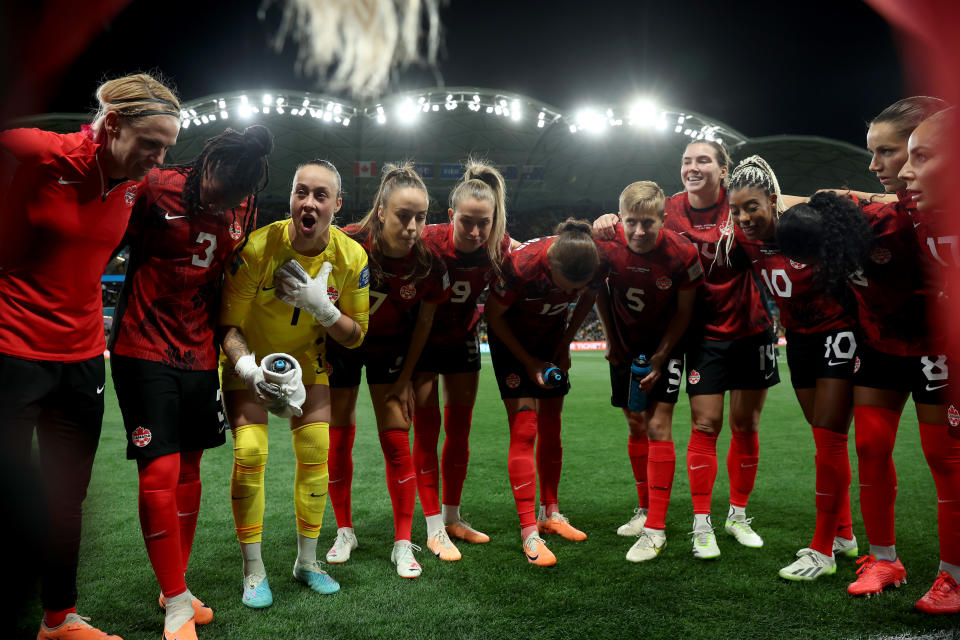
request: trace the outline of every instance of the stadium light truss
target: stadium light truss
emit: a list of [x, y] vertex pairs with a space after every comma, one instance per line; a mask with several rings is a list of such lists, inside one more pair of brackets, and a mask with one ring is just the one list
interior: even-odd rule
[[725, 124], [698, 113], [658, 105], [653, 99], [641, 98], [620, 107], [587, 106], [565, 113], [554, 107], [525, 96], [487, 89], [459, 87], [426, 89], [395, 94], [368, 103], [354, 103], [326, 95], [294, 90], [240, 91], [188, 101], [181, 105], [181, 124], [184, 129], [232, 119], [245, 121], [265, 115], [315, 119], [321, 125], [349, 127], [361, 119], [383, 126], [392, 122], [408, 127], [427, 117], [462, 109], [481, 117], [503, 118], [516, 126], [543, 129], [556, 125], [564, 127], [572, 134], [602, 135], [610, 129], [623, 128], [667, 135], [671, 133], [693, 140], [715, 140], [733, 147], [748, 140], [746, 136]]

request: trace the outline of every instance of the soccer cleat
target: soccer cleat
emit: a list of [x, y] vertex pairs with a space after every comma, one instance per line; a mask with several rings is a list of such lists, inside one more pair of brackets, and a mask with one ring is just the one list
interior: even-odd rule
[[471, 525], [462, 519], [446, 525], [446, 532], [450, 537], [460, 539], [473, 544], [479, 544], [488, 543], [490, 540], [489, 536], [472, 528]]
[[715, 559], [720, 556], [720, 550], [717, 544], [715, 535], [712, 528], [699, 531], [691, 531], [693, 546], [693, 554], [695, 558], [704, 560]]
[[394, 542], [393, 549], [391, 555], [391, 560], [396, 566], [396, 570], [399, 575], [404, 578], [418, 578], [423, 570], [413, 554], [413, 550], [420, 551], [420, 547], [411, 543], [410, 541], [403, 540]]
[[643, 508], [635, 508], [634, 514], [626, 524], [620, 526], [617, 531], [617, 535], [629, 537], [641, 535], [648, 515], [648, 510]]
[[461, 554], [457, 548], [452, 542], [448, 536], [445, 528], [439, 528], [432, 533], [427, 539], [426, 544], [429, 550], [440, 559], [444, 561], [457, 561], [461, 559]]
[[735, 516], [726, 520], [725, 527], [725, 531], [732, 536], [742, 545], [751, 548], [761, 548], [763, 545], [763, 539], [754, 531], [750, 525], [752, 518], [746, 518], [742, 516]]
[[524, 553], [529, 563], [537, 566], [546, 567], [552, 566], [556, 564], [556, 557], [547, 547], [543, 539], [535, 532], [529, 535], [523, 544]]
[[91, 619], [72, 612], [67, 614], [63, 623], [57, 627], [49, 628], [42, 622], [36, 640], [122, 640], [119, 636], [109, 635], [87, 623]]
[[646, 530], [642, 530], [637, 540], [628, 551], [626, 555], [626, 559], [631, 562], [642, 562], [653, 559], [658, 556], [666, 544], [666, 536], [653, 534]]
[[266, 608], [273, 604], [273, 597], [265, 574], [252, 574], [244, 577], [243, 588], [242, 603], [251, 608]]
[[[544, 534], [555, 534], [572, 541], [582, 541], [587, 539], [587, 534], [570, 525], [568, 518], [558, 512], [554, 512], [549, 518], [544, 518], [538, 519], [537, 524], [539, 533]], [[541, 516], [545, 515], [541, 507]]]
[[[192, 598], [192, 604], [194, 612], [195, 621], [197, 625], [205, 625], [213, 621], [214, 616], [211, 608], [206, 605], [197, 598]], [[166, 598], [161, 594], [158, 600], [160, 608], [166, 610]]]
[[929, 591], [915, 603], [915, 608], [922, 612], [930, 614], [954, 614], [960, 612], [960, 586], [948, 572], [941, 570]]
[[293, 577], [297, 580], [305, 584], [318, 593], [325, 595], [333, 594], [339, 591], [340, 587], [339, 583], [323, 570], [321, 562], [316, 560], [312, 563], [307, 565], [298, 565], [296, 562], [293, 569]]
[[899, 559], [891, 561], [878, 560], [873, 554], [860, 557], [856, 562], [860, 565], [857, 571], [858, 578], [847, 587], [848, 594], [856, 596], [879, 594], [888, 586], [892, 585], [898, 587], [902, 584], [906, 584], [906, 571]]
[[796, 581], [812, 581], [823, 575], [831, 575], [836, 573], [836, 563], [835, 559], [809, 548], [803, 548], [796, 553], [797, 560], [779, 571], [779, 576], [785, 580]]
[[358, 542], [352, 528], [343, 527], [338, 529], [336, 538], [333, 545], [327, 553], [326, 558], [327, 562], [331, 564], [338, 564], [347, 562], [351, 556], [351, 552], [358, 547]]
[[162, 640], [198, 640], [195, 623], [195, 619], [192, 617], [175, 632], [170, 632], [164, 629]]
[[842, 556], [849, 558], [856, 558], [859, 550], [857, 541], [855, 536], [849, 540], [838, 536], [834, 538], [833, 547], [833, 551], [835, 558]]

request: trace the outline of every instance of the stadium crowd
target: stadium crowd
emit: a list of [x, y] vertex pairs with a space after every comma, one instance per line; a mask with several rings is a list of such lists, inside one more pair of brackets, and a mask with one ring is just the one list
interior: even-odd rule
[[[747, 512], [760, 458], [758, 431], [769, 388], [778, 383], [777, 324], [785, 330], [792, 385], [816, 445], [816, 517], [808, 543], [778, 573], [786, 581], [811, 581], [836, 572], [838, 556], [859, 557], [857, 577], [846, 589], [854, 597], [875, 594], [906, 581], [893, 530], [896, 481], [892, 452], [901, 412], [911, 394], [919, 417], [922, 448], [936, 484], [941, 566], [916, 608], [931, 615], [960, 613], [960, 429], [944, 346], [928, 328], [923, 310], [938, 300], [946, 270], [956, 268], [936, 216], [947, 205], [943, 131], [955, 122], [955, 110], [934, 97], [899, 100], [871, 121], [867, 137], [878, 194], [826, 189], [809, 197], [782, 194], [773, 167], [756, 155], [734, 166], [721, 143], [694, 139], [679, 158], [683, 191], [669, 196], [642, 176], [623, 188], [617, 214], [579, 206], [508, 219], [504, 179], [494, 167], [470, 158], [436, 223], [427, 224], [431, 206], [425, 185], [411, 164], [385, 167], [372, 206], [354, 224], [332, 225], [342, 206], [340, 172], [327, 160], [304, 158], [291, 179], [289, 211], [258, 208], [274, 138], [261, 124], [215, 136], [189, 164], [162, 166], [180, 128], [179, 99], [157, 79], [140, 73], [105, 82], [98, 91], [100, 110], [90, 125], [71, 135], [24, 128], [0, 132], [0, 148], [17, 161], [7, 189], [0, 244], [0, 402], [11, 414], [7, 452], [28, 461], [34, 429], [39, 433], [41, 472], [28, 478], [40, 488], [53, 525], [43, 532], [41, 640], [111, 638], [76, 613], [80, 520], [104, 413], [105, 346], [127, 435], [127, 458], [136, 461], [142, 537], [162, 594], [163, 638], [193, 639], [214, 613], [186, 584], [199, 514], [202, 451], [233, 441], [232, 504], [246, 607], [265, 608], [274, 602], [261, 549], [269, 413], [288, 421], [296, 460], [293, 500], [297, 517], [295, 579], [321, 595], [341, 590], [316, 552], [328, 493], [338, 527], [326, 563], [347, 563], [359, 542], [352, 520], [353, 447], [361, 371], [365, 369], [385, 464], [395, 540], [389, 561], [402, 579], [422, 576], [411, 534], [415, 500], [422, 501], [430, 553], [446, 563], [462, 560], [459, 544], [486, 544], [491, 537], [462, 519], [460, 497], [468, 475], [469, 437], [481, 365], [479, 342], [487, 343], [509, 427], [507, 470], [518, 516], [520, 550], [530, 565], [555, 565], [547, 538], [588, 539], [558, 507], [563, 458], [561, 428], [572, 341], [605, 341], [613, 406], [621, 408], [627, 427], [625, 453], [637, 486], [637, 505], [618, 533], [633, 540], [625, 554], [629, 562], [654, 562], [668, 541], [665, 520], [675, 475], [674, 409], [684, 379], [691, 409], [687, 462], [693, 521], [689, 548], [698, 561], [721, 556], [709, 506], [719, 467], [717, 445], [728, 394], [730, 504], [721, 528], [738, 544], [757, 549], [764, 543]], [[847, 441], [853, 420], [867, 553], [853, 533]], [[100, 281], [106, 265], [125, 277], [122, 287]], [[102, 304], [116, 308], [107, 338], [102, 332]], [[39, 221], [49, 230], [41, 243], [29, 229]]]

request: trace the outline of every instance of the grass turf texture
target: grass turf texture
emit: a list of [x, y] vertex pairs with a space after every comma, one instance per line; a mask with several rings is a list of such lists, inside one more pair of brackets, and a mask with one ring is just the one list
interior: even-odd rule
[[[271, 417], [263, 554], [276, 604], [258, 612], [241, 605], [241, 563], [228, 499], [232, 444], [206, 452], [202, 465], [203, 503], [187, 584], [216, 611], [213, 624], [199, 629], [200, 638], [504, 638], [675, 637], [698, 638], [853, 638], [928, 633], [955, 628], [958, 618], [919, 615], [912, 605], [932, 584], [938, 564], [935, 488], [920, 448], [915, 413], [908, 402], [895, 451], [900, 490], [897, 505], [898, 551], [908, 571], [909, 584], [869, 599], [853, 599], [844, 589], [855, 576], [855, 561], [841, 558], [837, 574], [812, 583], [787, 583], [776, 575], [811, 538], [814, 521], [814, 443], [789, 383], [787, 368], [781, 355], [782, 383], [771, 390], [760, 424], [761, 462], [748, 513], [766, 545], [760, 550], [743, 548], [723, 531], [729, 491], [724, 462], [730, 437], [726, 426], [718, 442], [720, 466], [713, 498], [713, 516], [722, 556], [712, 563], [694, 560], [689, 539], [692, 515], [684, 456], [690, 428], [688, 399], [682, 393], [673, 420], [678, 465], [667, 524], [668, 545], [658, 559], [635, 566], [623, 557], [634, 540], [615, 535], [636, 505], [635, 488], [626, 452], [627, 429], [620, 410], [609, 406], [609, 371], [601, 353], [573, 353], [572, 389], [564, 410], [564, 466], [560, 495], [561, 510], [590, 537], [579, 544], [551, 536], [546, 539], [559, 563], [549, 570], [528, 565], [521, 551], [518, 522], [506, 472], [508, 431], [488, 355], [485, 359], [471, 437], [471, 463], [464, 494], [464, 516], [493, 539], [488, 545], [459, 544], [464, 559], [446, 564], [425, 550], [425, 524], [418, 505], [413, 536], [424, 571], [420, 580], [402, 580], [389, 562], [393, 528], [382, 457], [368, 397], [361, 391], [354, 459], [354, 522], [360, 545], [347, 564], [326, 566], [343, 587], [337, 596], [319, 596], [291, 578], [296, 549], [292, 491], [294, 460], [286, 422]], [[103, 629], [129, 640], [159, 636], [163, 619], [157, 604], [158, 587], [147, 558], [138, 524], [136, 464], [124, 458], [124, 433], [114, 394], [108, 387], [103, 433], [87, 501], [79, 581], [79, 611]], [[328, 505], [318, 551], [321, 559], [335, 537], [335, 519]], [[17, 620], [16, 638], [35, 635], [40, 607], [36, 602], [28, 619]], [[868, 547], [854, 491], [854, 521], [862, 552]]]

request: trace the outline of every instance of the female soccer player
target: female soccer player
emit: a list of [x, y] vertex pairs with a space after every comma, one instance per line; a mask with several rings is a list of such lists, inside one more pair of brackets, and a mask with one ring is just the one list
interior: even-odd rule
[[[682, 156], [681, 177], [685, 191], [665, 199], [666, 228], [688, 237], [700, 251], [706, 279], [695, 326], [690, 327], [687, 355], [687, 391], [690, 401], [693, 426], [686, 456], [694, 510], [693, 553], [697, 559], [714, 559], [720, 556], [710, 518], [710, 506], [717, 469], [716, 443], [723, 424], [724, 394], [729, 389], [731, 440], [726, 463], [730, 480], [730, 506], [724, 529], [745, 547], [762, 547], [763, 539], [753, 530], [745, 511], [755, 480], [759, 458], [758, 426], [768, 388], [779, 382], [775, 338], [759, 292], [746, 266], [729, 264], [715, 259], [728, 217], [726, 182], [730, 159], [721, 143], [703, 140], [689, 143]], [[611, 214], [594, 222], [602, 237], [608, 237], [617, 217]], [[638, 534], [646, 516], [641, 510], [630, 523]], [[648, 455], [645, 441], [635, 448], [638, 457]]]
[[[460, 515], [460, 504], [469, 456], [468, 440], [473, 410], [478, 388], [480, 361], [477, 327], [480, 316], [476, 302], [488, 284], [499, 276], [501, 262], [512, 245], [506, 230], [505, 187], [503, 178], [494, 167], [470, 159], [463, 177], [450, 195], [449, 224], [427, 225], [423, 233], [424, 240], [433, 253], [443, 260], [451, 277], [451, 298], [438, 307], [428, 342], [415, 369], [414, 386], [416, 405], [414, 416], [414, 465], [417, 471], [418, 492], [427, 522], [427, 548], [443, 560], [457, 560], [461, 555], [447, 536], [473, 543], [487, 543], [490, 537], [472, 528]], [[439, 407], [438, 374], [443, 376], [444, 409], [443, 424], [446, 435], [441, 462], [436, 454], [441, 420]], [[443, 502], [441, 507], [438, 488], [441, 470], [443, 477]]]
[[[556, 559], [538, 533], [553, 533], [574, 541], [586, 540], [586, 534], [572, 526], [558, 508], [558, 490], [562, 466], [562, 448], [560, 436], [563, 399], [571, 387], [565, 373], [570, 367], [569, 344], [593, 303], [603, 278], [598, 251], [588, 223], [571, 218], [557, 226], [556, 235], [528, 242], [509, 254], [503, 263], [501, 276], [485, 305], [485, 315], [490, 327], [490, 347], [495, 373], [510, 425], [508, 472], [519, 515], [523, 548], [528, 561], [539, 566], [552, 566]], [[534, 512], [537, 476], [540, 480], [540, 517]], [[551, 368], [563, 370], [564, 374], [550, 384], [547, 372]], [[568, 313], [569, 305], [580, 298], [572, 315]], [[534, 442], [538, 445], [534, 463]]]
[[[697, 248], [685, 238], [674, 232], [663, 229], [665, 195], [654, 182], [635, 182], [624, 189], [619, 198], [622, 225], [617, 225], [618, 237], [613, 241], [597, 241], [600, 249], [610, 263], [606, 287], [601, 288], [597, 307], [607, 338], [611, 385], [611, 404], [622, 409], [629, 427], [628, 451], [636, 482], [640, 506], [635, 513], [645, 513], [646, 519], [626, 557], [631, 563], [654, 559], [666, 545], [665, 522], [675, 469], [675, 452], [672, 437], [672, 420], [682, 378], [683, 356], [678, 345], [688, 326], [693, 312], [697, 289], [704, 279]], [[640, 354], [647, 356], [650, 370], [639, 386], [648, 396], [646, 410], [634, 412], [628, 408], [632, 360]], [[641, 439], [649, 441], [649, 456], [635, 455]], [[633, 535], [632, 524], [628, 523], [617, 531], [622, 535]]]
[[234, 440], [234, 465], [231, 480], [232, 509], [243, 560], [244, 587], [242, 602], [253, 609], [269, 606], [273, 601], [261, 554], [264, 505], [264, 470], [268, 452], [267, 407], [277, 401], [275, 389], [266, 384], [255, 354], [263, 356], [276, 352], [288, 354], [300, 364], [305, 397], [300, 413], [289, 418], [294, 453], [297, 461], [294, 486], [298, 554], [293, 569], [294, 577], [322, 595], [339, 591], [339, 584], [323, 570], [315, 555], [327, 491], [327, 461], [331, 407], [323, 345], [326, 336], [328, 347], [333, 341], [352, 349], [362, 342], [367, 323], [368, 299], [366, 256], [361, 248], [330, 223], [341, 205], [341, 178], [335, 166], [324, 160], [313, 160], [300, 166], [295, 173], [290, 198], [291, 219], [274, 222], [252, 233], [226, 277], [220, 323], [224, 329], [223, 348], [234, 374], [223, 376], [224, 398]]
[[[330, 493], [338, 525], [338, 536], [327, 555], [328, 563], [345, 563], [358, 543], [353, 529], [350, 495], [352, 479], [352, 448], [361, 370], [364, 366], [386, 465], [386, 478], [393, 508], [395, 536], [391, 559], [400, 577], [417, 579], [422, 570], [412, 551], [420, 549], [411, 542], [412, 520], [416, 496], [415, 471], [410, 453], [409, 430], [414, 407], [411, 381], [416, 363], [429, 334], [435, 310], [449, 296], [449, 281], [443, 263], [431, 253], [421, 238], [427, 213], [428, 197], [425, 185], [409, 163], [399, 167], [387, 164], [373, 206], [359, 224], [345, 229], [367, 252], [370, 265], [370, 330], [362, 347], [350, 353], [332, 344], [326, 353], [333, 370], [330, 379], [334, 424], [330, 460]], [[445, 536], [443, 542], [453, 547]]]
[[0, 401], [12, 423], [4, 430], [4, 451], [14, 465], [29, 460], [34, 427], [38, 431], [42, 482], [49, 522], [41, 565], [43, 620], [37, 637], [41, 640], [61, 638], [95, 639], [109, 637], [76, 614], [76, 577], [81, 530], [82, 507], [101, 431], [105, 379], [104, 338], [100, 279], [112, 252], [122, 239], [138, 190], [138, 183], [150, 169], [162, 163], [167, 149], [175, 144], [179, 129], [179, 102], [170, 89], [150, 75], [136, 74], [105, 82], [96, 90], [100, 108], [91, 125], [77, 133], [60, 134], [34, 129], [14, 129], [0, 133], [0, 149], [16, 163], [12, 174], [1, 181], [5, 206], [0, 225]]
[[127, 457], [138, 461], [140, 522], [148, 554], [161, 588], [160, 604], [166, 608], [164, 637], [196, 638], [194, 624], [209, 624], [213, 612], [191, 594], [184, 580], [196, 528], [201, 492], [199, 466], [203, 450], [224, 444], [223, 420], [215, 333], [224, 269], [235, 248], [254, 225], [256, 193], [264, 187], [272, 138], [264, 126], [252, 126], [242, 133], [229, 129], [208, 141], [195, 162], [167, 169], [152, 169], [140, 189], [125, 241], [131, 245], [130, 261], [114, 320], [110, 344], [111, 370], [127, 434]]
[[[955, 408], [951, 413], [943, 403], [950, 385], [947, 359], [925, 321], [924, 275], [912, 220], [902, 205], [870, 204], [859, 207], [853, 200], [822, 192], [782, 214], [776, 236], [785, 256], [814, 266], [828, 287], [840, 286], [847, 278], [857, 301], [863, 343], [858, 353], [859, 365], [855, 370], [854, 409], [859, 466], [861, 507], [871, 553], [859, 559], [858, 579], [846, 588], [851, 595], [869, 595], [905, 581], [906, 572], [896, 553], [894, 529], [896, 478], [892, 454], [899, 418], [908, 397], [913, 395], [920, 427], [921, 443], [937, 487], [941, 564], [941, 572], [930, 591], [915, 604], [918, 609], [929, 613], [954, 613], [960, 611], [960, 596], [953, 585], [960, 574], [960, 520], [951, 505], [960, 500], [960, 449], [947, 426], [960, 420]], [[950, 575], [952, 583], [943, 578], [942, 571]]]
[[785, 204], [773, 169], [760, 156], [749, 156], [731, 172], [728, 190], [730, 221], [736, 225], [735, 234], [728, 234], [721, 247], [723, 256], [731, 258], [741, 250], [778, 304], [781, 320], [787, 331], [787, 358], [791, 373], [791, 381], [807, 422], [811, 425], [816, 446], [816, 498], [817, 518], [812, 543], [797, 553], [797, 560], [780, 570], [779, 575], [787, 580], [808, 581], [836, 572], [836, 553], [855, 558], [858, 548], [852, 530], [849, 491], [851, 473], [848, 454], [847, 435], [852, 417], [852, 384], [857, 346], [856, 323], [849, 299], [846, 306], [817, 288], [814, 270], [804, 263], [789, 259], [781, 253], [776, 241], [777, 223]]

